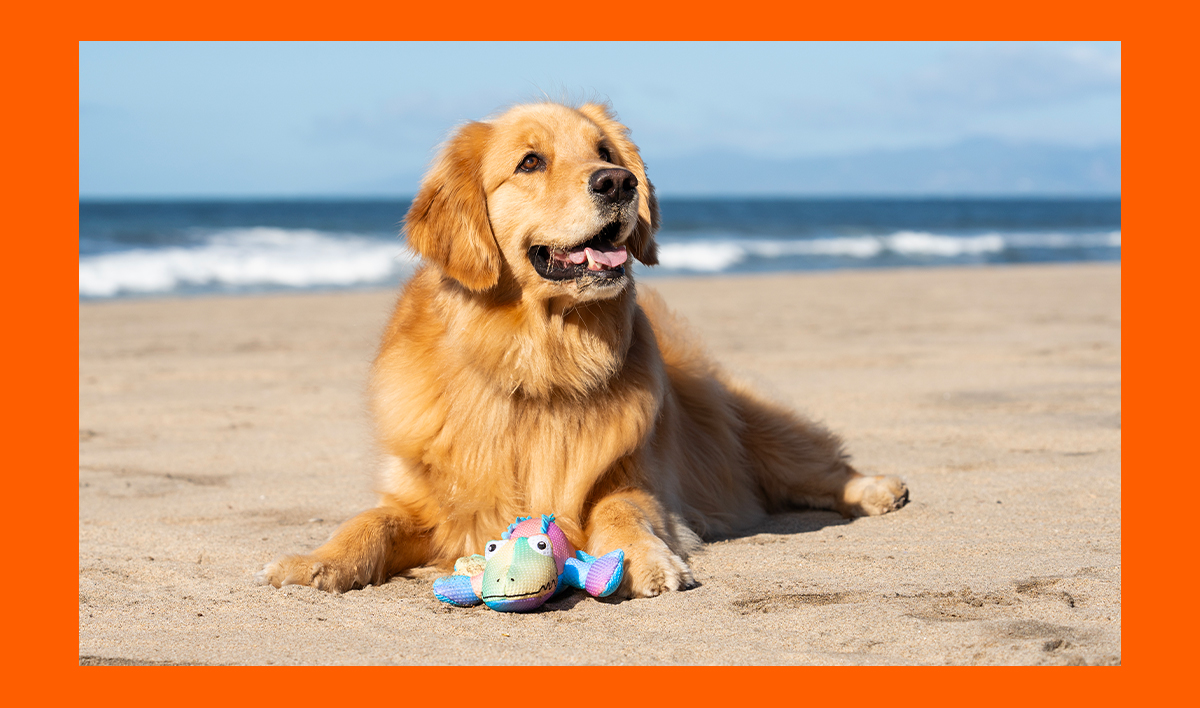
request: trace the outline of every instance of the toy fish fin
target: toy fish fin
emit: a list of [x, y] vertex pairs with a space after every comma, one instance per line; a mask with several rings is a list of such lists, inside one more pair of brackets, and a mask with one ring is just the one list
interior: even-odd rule
[[473, 587], [471, 578], [463, 575], [453, 575], [440, 578], [433, 582], [433, 592], [438, 599], [444, 602], [460, 606], [473, 606], [482, 602]]

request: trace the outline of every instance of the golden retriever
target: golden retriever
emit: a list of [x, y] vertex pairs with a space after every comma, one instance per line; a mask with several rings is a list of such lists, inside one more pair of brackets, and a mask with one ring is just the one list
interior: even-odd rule
[[285, 555], [259, 571], [258, 581], [273, 585], [304, 584], [336, 592], [378, 583], [413, 566], [447, 563], [480, 550], [518, 516], [553, 514], [574, 545], [594, 555], [623, 548], [627, 564], [619, 596], [652, 596], [693, 584], [686, 558], [704, 536], [724, 535], [752, 526], [768, 513], [796, 506], [834, 509], [847, 516], [885, 514], [908, 501], [905, 484], [893, 477], [859, 475], [848, 463], [839, 437], [734, 383], [712, 364], [651, 290], [636, 288], [629, 258], [655, 265], [658, 204], [636, 147], [606, 106], [517, 105], [493, 120], [465, 124], [447, 141], [425, 178], [404, 222], [408, 242], [424, 264], [405, 286], [375, 359], [369, 388], [378, 441], [385, 460], [378, 484], [379, 505], [350, 519], [310, 555]]

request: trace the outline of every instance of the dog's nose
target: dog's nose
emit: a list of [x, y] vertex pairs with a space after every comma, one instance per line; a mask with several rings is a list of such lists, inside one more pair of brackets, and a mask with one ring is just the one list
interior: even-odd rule
[[638, 182], [636, 176], [628, 170], [621, 168], [606, 168], [594, 172], [589, 179], [589, 187], [591, 192], [612, 203], [619, 203], [628, 201], [633, 198]]

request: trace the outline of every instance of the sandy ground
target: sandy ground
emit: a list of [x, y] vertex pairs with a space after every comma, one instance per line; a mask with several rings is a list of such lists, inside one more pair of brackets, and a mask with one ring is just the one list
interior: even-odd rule
[[747, 535], [708, 544], [690, 560], [700, 586], [657, 598], [611, 603], [571, 594], [528, 616], [449, 607], [433, 599], [429, 569], [339, 597], [303, 587], [268, 588], [253, 584], [252, 573], [279, 553], [313, 549], [343, 520], [375, 502], [369, 488], [374, 460], [363, 398], [366, 371], [395, 294], [368, 292], [88, 303], [80, 304], [79, 535], [79, 651], [81, 663], [320, 664], [1112, 664], [1121, 662], [1121, 303], [1119, 266], [1107, 264], [862, 272], [653, 280], [667, 301], [690, 320], [727, 368], [843, 433], [860, 469], [904, 477], [913, 502], [890, 516], [847, 521], [830, 512], [804, 511], [776, 516]]

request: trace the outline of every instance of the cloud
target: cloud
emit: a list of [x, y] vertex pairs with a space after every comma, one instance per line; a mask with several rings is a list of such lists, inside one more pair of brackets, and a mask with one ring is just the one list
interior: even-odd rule
[[1120, 51], [1107, 53], [1093, 47], [1016, 44], [964, 48], [951, 51], [940, 62], [919, 69], [887, 92], [912, 104], [992, 109], [1021, 108], [1074, 101], [1100, 94], [1119, 94], [1121, 83]]
[[[719, 134], [706, 136], [710, 143], [763, 156], [834, 154], [874, 147], [881, 148], [945, 145], [972, 135], [1084, 145], [1120, 140], [1121, 50], [1083, 45], [1010, 44], [956, 45], [918, 64], [890, 72], [875, 72], [850, 85], [853, 90], [805, 92], [803, 82], [781, 83], [777, 93], [753, 111], [738, 112], [737, 119], [721, 122]], [[663, 141], [671, 155], [687, 154], [686, 134], [678, 130]]]

